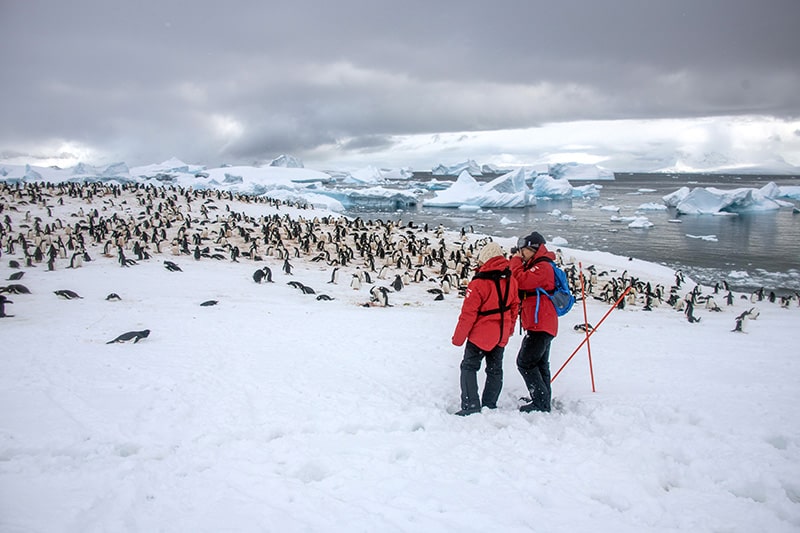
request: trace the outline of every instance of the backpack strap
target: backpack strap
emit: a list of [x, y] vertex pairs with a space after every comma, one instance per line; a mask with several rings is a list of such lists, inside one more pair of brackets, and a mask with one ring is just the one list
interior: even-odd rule
[[[538, 316], [540, 305], [540, 301], [541, 293], [550, 296], [552, 293], [539, 287], [532, 291], [519, 290], [519, 295], [521, 301], [528, 297], [537, 296], [536, 304], [534, 316], [534, 323], [538, 325]], [[549, 262], [553, 267], [556, 263], [547, 257], [540, 257], [532, 260], [530, 263], [526, 265], [526, 270], [541, 262]], [[555, 271], [553, 271], [554, 279], [554, 285], [555, 283]], [[553, 292], [555, 292], [555, 287]]]
[[[505, 268], [502, 272], [497, 270], [485, 272], [477, 272], [473, 279], [490, 279], [494, 281], [497, 296], [498, 296], [499, 307], [495, 309], [477, 311], [479, 316], [484, 316], [500, 313], [500, 334], [498, 343], [502, 341], [504, 328], [505, 313], [511, 308], [508, 305], [508, 299], [510, 288], [510, 284], [511, 272], [509, 268]], [[506, 285], [504, 293], [501, 289], [500, 279], [506, 279]]]

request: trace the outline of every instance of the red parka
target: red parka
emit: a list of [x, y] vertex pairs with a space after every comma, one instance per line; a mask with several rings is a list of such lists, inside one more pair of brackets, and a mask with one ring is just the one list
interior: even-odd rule
[[521, 323], [524, 330], [529, 331], [544, 331], [556, 337], [558, 330], [558, 317], [552, 303], [548, 297], [543, 295], [539, 297], [538, 323], [535, 318], [537, 302], [536, 289], [541, 288], [549, 292], [555, 290], [555, 277], [551, 263], [545, 260], [533, 263], [536, 259], [545, 258], [555, 261], [556, 255], [547, 249], [545, 245], [541, 244], [532, 259], [524, 264], [520, 256], [513, 256], [509, 261], [510, 268], [520, 290], [530, 294], [522, 296], [521, 317]]
[[[500, 280], [500, 287], [504, 294], [508, 288], [507, 309], [504, 313], [495, 313], [482, 315], [478, 312], [499, 309], [500, 305], [500, 298], [497, 293], [495, 281], [491, 279], [475, 278], [468, 285], [461, 311], [452, 339], [452, 343], [457, 346], [462, 346], [467, 339], [484, 351], [488, 351], [498, 346], [505, 346], [515, 327], [519, 306], [519, 299], [517, 283], [513, 276]], [[478, 272], [501, 271], [509, 267], [509, 261], [501, 256], [495, 256], [477, 269]]]

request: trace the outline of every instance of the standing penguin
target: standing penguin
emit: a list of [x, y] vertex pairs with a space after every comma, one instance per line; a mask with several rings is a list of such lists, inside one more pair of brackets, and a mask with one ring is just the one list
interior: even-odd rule
[[328, 283], [335, 284], [339, 283], [338, 282], [338, 277], [339, 267], [337, 266], [338, 267], [334, 267], [331, 273], [331, 277]]
[[7, 315], [5, 312], [5, 305], [8, 304], [12, 304], [13, 302], [5, 297], [5, 295], [0, 294], [0, 318], [7, 317], [13, 317], [13, 315]]
[[396, 275], [395, 279], [391, 284], [392, 288], [396, 291], [401, 291], [404, 285], [403, 286], [403, 281], [400, 275], [398, 275], [400, 274]]

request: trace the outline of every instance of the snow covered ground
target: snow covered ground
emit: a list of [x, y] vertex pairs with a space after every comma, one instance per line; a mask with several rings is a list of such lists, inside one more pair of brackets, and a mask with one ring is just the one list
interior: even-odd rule
[[[789, 308], [737, 294], [731, 307], [718, 297], [721, 313], [696, 308], [697, 324], [665, 304], [645, 312], [640, 302], [613, 312], [590, 339], [596, 392], [592, 390], [585, 346], [552, 383], [557, 409], [550, 414], [517, 412], [517, 400], [525, 392], [514, 362], [521, 338], [515, 334], [505, 352], [505, 382], [498, 409], [463, 418], [450, 414], [459, 408], [459, 365], [463, 351], [449, 343], [462, 301], [454, 292], [434, 302], [431, 282], [412, 283], [388, 295], [392, 307], [368, 307], [370, 283], [353, 290], [345, 268], [334, 285], [328, 264], [291, 258], [292, 276], [281, 271], [283, 260], [265, 256], [263, 262], [218, 260], [162, 252], [125, 269], [95, 246], [83, 267], [69, 270], [62, 259], [51, 272], [43, 262], [8, 284], [24, 284], [32, 294], [9, 294], [0, 333], [0, 530], [5, 532], [196, 531], [594, 531], [787, 532], [800, 530], [800, 368], [797, 300]], [[669, 287], [675, 277], [664, 267], [601, 253], [564, 249], [564, 256], [619, 276], [624, 272]], [[580, 303], [563, 319], [551, 353], [554, 374], [584, 338], [572, 326], [584, 321]], [[755, 306], [761, 313], [742, 333], [733, 333], [734, 317]], [[152, 333], [136, 344], [105, 344], [123, 332], [147, 329]], [[610, 304], [588, 299], [588, 321], [596, 325]], [[255, 284], [251, 273], [264, 264], [272, 268], [274, 283]], [[64, 217], [87, 204], [68, 200], [52, 214]], [[276, 207], [227, 203], [234, 210], [269, 213]], [[0, 274], [3, 280], [19, 270], [8, 267], [13, 256], [3, 252]], [[63, 300], [52, 291], [74, 290], [81, 299]], [[308, 295], [286, 283], [295, 280], [316, 290]], [[181, 273], [164, 269], [164, 259], [178, 263]], [[24, 209], [10, 213], [17, 229]], [[279, 214], [311, 215], [284, 207]], [[113, 291], [121, 301], [105, 300]], [[695, 287], [687, 281], [681, 294]]]

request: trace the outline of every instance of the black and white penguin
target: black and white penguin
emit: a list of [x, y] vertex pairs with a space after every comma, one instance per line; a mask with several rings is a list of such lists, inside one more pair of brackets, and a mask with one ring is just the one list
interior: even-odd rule
[[182, 270], [178, 265], [171, 261], [165, 260], [163, 262], [166, 269], [172, 272], [182, 272]]
[[685, 313], [688, 321], [691, 323], [695, 323], [700, 322], [701, 318], [695, 317], [693, 313], [694, 309], [694, 305], [691, 299], [686, 301], [686, 309]]
[[5, 296], [0, 294], [0, 318], [9, 317], [13, 317], [13, 315], [7, 315], [5, 312], [5, 305], [8, 304], [13, 304], [13, 301], [9, 300]]
[[3, 288], [0, 288], [0, 292], [6, 292], [12, 294], [30, 294], [31, 292], [27, 287], [21, 284], [11, 284]]
[[57, 290], [53, 292], [60, 297], [64, 299], [70, 300], [75, 299], [83, 299], [76, 292], [69, 290]]
[[316, 300], [321, 301], [329, 301], [333, 300], [333, 298], [325, 294], [321, 294], [316, 297]]
[[119, 301], [122, 299], [121, 298], [117, 293], [113, 293], [108, 294], [106, 298], [104, 298], [108, 301]]
[[133, 340], [133, 343], [138, 343], [138, 341], [149, 336], [150, 332], [149, 328], [141, 331], [130, 331], [122, 334], [112, 340], [107, 342], [106, 344], [119, 343], [127, 342]]
[[202, 306], [207, 307], [217, 305], [219, 301], [215, 300], [208, 300], [203, 302], [199, 305]]
[[748, 315], [748, 311], [746, 311], [735, 317], [735, 328], [731, 332], [740, 332], [744, 333], [746, 324], [749, 319]]
[[403, 288], [403, 282], [401, 277], [398, 273], [398, 275], [396, 275], [394, 280], [391, 284], [392, 288], [396, 291], [400, 292]]
[[332, 284], [336, 284], [338, 283], [338, 279], [339, 267], [337, 266], [338, 267], [334, 267], [331, 273], [331, 277], [328, 283]]
[[263, 281], [269, 282], [273, 282], [271, 269], [267, 266], [264, 267], [255, 271], [252, 276], [254, 281], [259, 284]]
[[17, 281], [21, 279], [24, 275], [26, 273], [23, 271], [18, 271], [20, 272], [15, 272], [10, 275], [8, 279], [10, 281]]
[[371, 297], [371, 302], [378, 306], [385, 307], [390, 307], [388, 296], [390, 291], [385, 287], [374, 286], [370, 291]]

